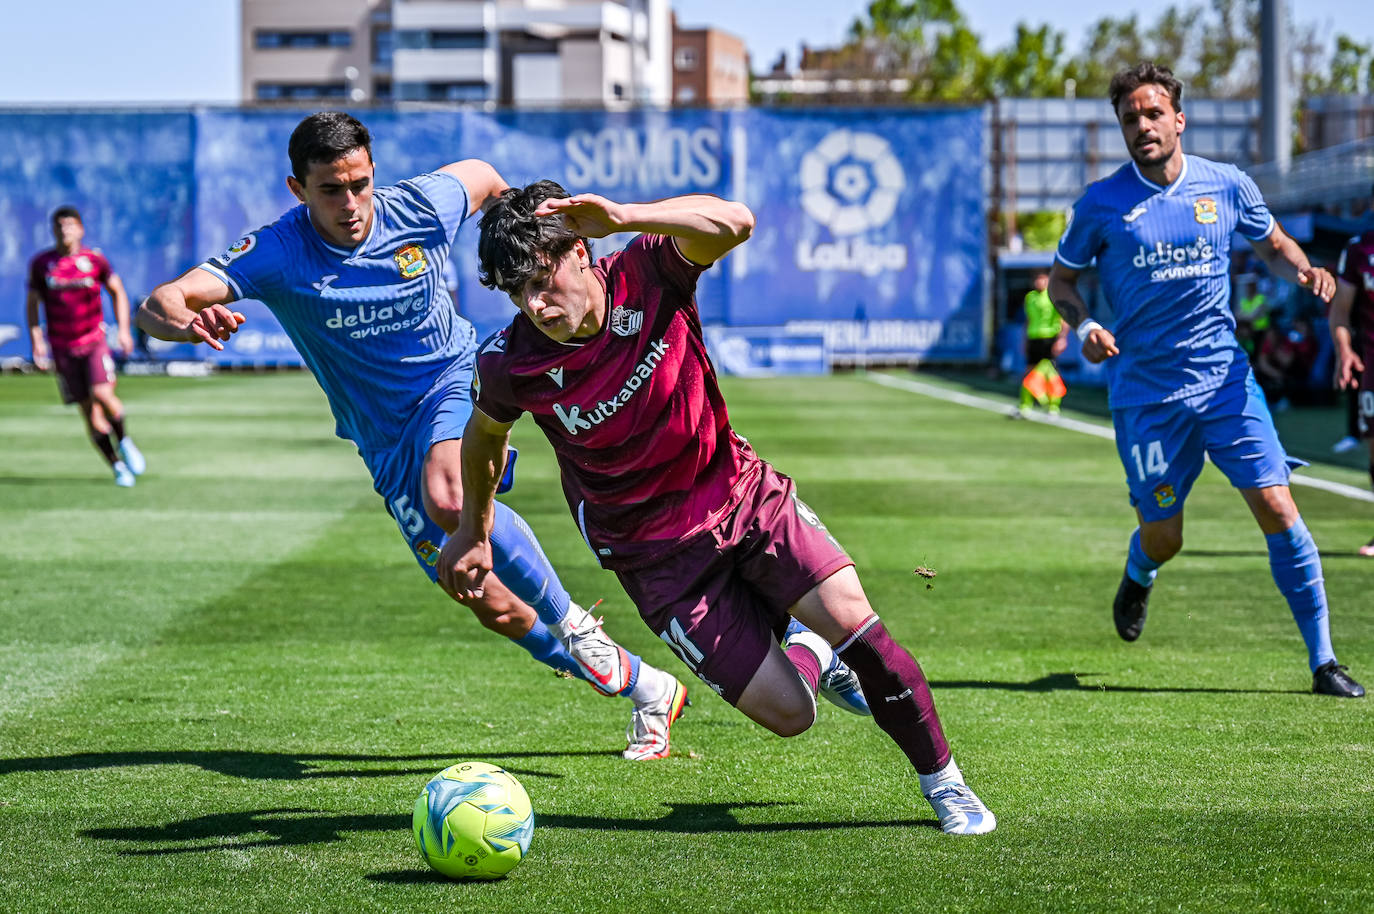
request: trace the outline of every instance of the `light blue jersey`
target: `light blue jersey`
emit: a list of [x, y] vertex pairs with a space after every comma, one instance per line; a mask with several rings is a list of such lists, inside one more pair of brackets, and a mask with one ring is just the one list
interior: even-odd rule
[[455, 311], [443, 278], [451, 244], [470, 207], [467, 190], [458, 178], [438, 171], [374, 190], [374, 219], [367, 237], [352, 251], [327, 243], [312, 226], [305, 205], [295, 207], [275, 222], [249, 234], [200, 266], [228, 284], [237, 298], [259, 298], [272, 311], [325, 392], [335, 418], [337, 435], [355, 442], [376, 477], [380, 472], [368, 456], [397, 446], [407, 422], [426, 397], [458, 382], [466, 391], [476, 344], [475, 329]]
[[1232, 236], [1236, 231], [1250, 240], [1262, 240], [1273, 231], [1275, 222], [1252, 179], [1233, 166], [1187, 155], [1179, 177], [1165, 188], [1146, 179], [1133, 161], [1087, 188], [1058, 247], [1057, 259], [1070, 269], [1081, 270], [1096, 257], [1102, 286], [1116, 318], [1110, 328], [1120, 352], [1106, 362], [1112, 409], [1189, 399], [1231, 382], [1243, 383], [1249, 371], [1247, 356], [1234, 337], [1235, 321], [1230, 309], [1230, 256]]

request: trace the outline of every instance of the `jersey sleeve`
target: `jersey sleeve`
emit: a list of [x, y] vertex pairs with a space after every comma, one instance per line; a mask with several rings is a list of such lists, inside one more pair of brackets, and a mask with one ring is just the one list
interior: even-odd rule
[[235, 299], [269, 300], [276, 289], [287, 262], [283, 245], [277, 233], [269, 226], [246, 235], [229, 246], [225, 252], [208, 259], [198, 266], [225, 282], [234, 294]]
[[699, 277], [710, 267], [694, 263], [682, 254], [674, 238], [666, 235], [652, 234], [643, 234], [636, 237], [626, 249], [627, 254], [633, 252], [636, 259], [642, 259], [652, 265], [653, 269], [668, 286], [687, 296], [694, 295]]
[[45, 287], [45, 282], [42, 265], [43, 258], [39, 256], [34, 258], [29, 262], [28, 277], [28, 290], [41, 294]]
[[459, 228], [469, 216], [470, 198], [466, 187], [459, 178], [446, 172], [432, 172], [415, 177], [408, 182], [433, 206], [443, 228], [448, 242], [452, 244]]
[[1336, 272], [1339, 278], [1343, 279], [1358, 287], [1362, 281], [1360, 271], [1356, 268], [1357, 256], [1355, 249], [1359, 243], [1361, 236], [1353, 236], [1341, 250], [1338, 261]]
[[472, 378], [471, 396], [474, 407], [497, 422], [512, 423], [519, 419], [525, 410], [517, 405], [509, 383], [510, 373], [505, 369], [504, 362], [509, 331], [508, 327], [487, 338], [479, 349]]
[[1064, 233], [1060, 240], [1056, 254], [1056, 259], [1067, 267], [1076, 270], [1081, 270], [1087, 267], [1096, 255], [1102, 244], [1102, 240], [1099, 222], [1095, 217], [1095, 209], [1090, 198], [1090, 194], [1085, 193], [1075, 205]]
[[1237, 170], [1237, 222], [1236, 231], [1246, 238], [1255, 241], [1268, 237], [1275, 226], [1274, 219], [1257, 186], [1248, 175]]
[[96, 271], [96, 280], [103, 285], [108, 284], [110, 278], [114, 273], [112, 266], [106, 256], [100, 251], [93, 251], [91, 255]]

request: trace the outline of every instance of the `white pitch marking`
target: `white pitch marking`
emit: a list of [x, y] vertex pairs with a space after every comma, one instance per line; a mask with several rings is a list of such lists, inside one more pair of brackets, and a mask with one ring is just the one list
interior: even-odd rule
[[[1007, 415], [1017, 408], [1004, 402], [948, 389], [914, 380], [875, 373], [865, 373], [862, 377], [874, 383], [923, 395], [976, 409]], [[1289, 477], [1292, 483], [1307, 486], [1359, 501], [1374, 502], [1374, 492], [1345, 484], [1326, 480], [1295, 472]], [[1072, 430], [1111, 441], [1115, 441], [1114, 430], [1110, 427], [1086, 422], [1063, 416], [1051, 417], [1032, 412], [1024, 420]]]

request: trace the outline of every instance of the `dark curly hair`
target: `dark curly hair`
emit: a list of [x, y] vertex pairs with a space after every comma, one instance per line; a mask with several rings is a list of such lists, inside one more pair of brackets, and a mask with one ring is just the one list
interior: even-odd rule
[[588, 240], [568, 227], [562, 215], [535, 217], [534, 210], [548, 198], [569, 198], [569, 193], [554, 180], [541, 180], [520, 188], [507, 188], [480, 218], [478, 247], [479, 279], [484, 286], [511, 294], [521, 289], [528, 279], [568, 252], [579, 239], [591, 254], [591, 246]]
[[1175, 112], [1182, 112], [1183, 86], [1170, 69], [1156, 64], [1152, 61], [1141, 61], [1134, 66], [1120, 70], [1112, 78], [1109, 89], [1109, 95], [1113, 113], [1117, 112], [1120, 100], [1129, 95], [1142, 85], [1156, 85], [1167, 91]]

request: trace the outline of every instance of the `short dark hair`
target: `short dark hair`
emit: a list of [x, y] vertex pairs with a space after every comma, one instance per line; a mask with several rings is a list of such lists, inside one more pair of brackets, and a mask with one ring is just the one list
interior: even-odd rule
[[360, 147], [366, 152], [371, 163], [371, 136], [366, 126], [347, 113], [339, 111], [326, 111], [313, 114], [303, 119], [292, 132], [288, 146], [288, 152], [294, 177], [303, 184], [312, 163], [332, 163]]
[[71, 205], [63, 205], [54, 210], [51, 216], [50, 221], [54, 227], [61, 219], [68, 218], [74, 218], [80, 223], [84, 224], [82, 217], [76, 207]]
[[568, 227], [562, 214], [535, 218], [534, 210], [548, 198], [569, 198], [569, 193], [554, 180], [541, 180], [520, 188], [507, 188], [480, 218], [478, 243], [479, 279], [484, 286], [511, 294], [520, 289], [528, 279], [568, 252], [579, 239], [591, 254], [591, 246], [588, 240]]
[[1109, 95], [1114, 115], [1117, 111], [1120, 100], [1133, 92], [1142, 85], [1156, 85], [1166, 90], [1169, 94], [1174, 111], [1182, 112], [1183, 86], [1170, 69], [1147, 60], [1117, 72], [1110, 81]]

